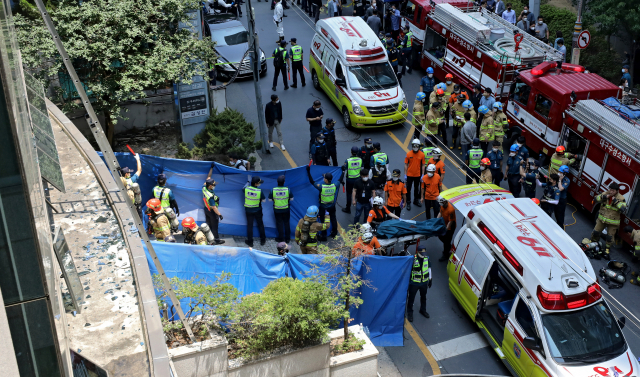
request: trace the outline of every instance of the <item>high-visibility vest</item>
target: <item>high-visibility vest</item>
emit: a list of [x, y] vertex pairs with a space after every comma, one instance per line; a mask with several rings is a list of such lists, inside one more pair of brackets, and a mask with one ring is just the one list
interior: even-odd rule
[[244, 207], [247, 208], [254, 208], [258, 207], [260, 203], [261, 191], [258, 187], [250, 186], [245, 188], [244, 192], [245, 196]]
[[274, 204], [274, 209], [289, 209], [289, 189], [286, 187], [276, 187], [272, 189], [272, 193]]
[[429, 281], [429, 276], [428, 272], [429, 268], [429, 261], [428, 257], [424, 257], [422, 267], [420, 270], [420, 263], [417, 256], [414, 256], [414, 261], [412, 270], [411, 275], [411, 282], [418, 283], [425, 283]]
[[619, 201], [614, 205], [610, 203], [609, 199], [605, 198], [602, 193], [595, 197], [597, 202], [602, 202], [598, 216], [599, 220], [606, 224], [616, 225], [620, 225], [620, 212], [626, 208], [625, 200], [623, 196], [618, 193], [614, 198]]
[[205, 203], [205, 207], [210, 211], [212, 211], [212, 208], [209, 203], [209, 199], [213, 197], [215, 203], [216, 203], [217, 206], [219, 202], [219, 197], [215, 195], [215, 192], [210, 191], [205, 187], [207, 186], [203, 186], [202, 190], [204, 203]]
[[413, 33], [410, 31], [406, 34], [407, 38], [407, 43], [405, 47], [407, 48], [411, 48], [412, 46], [412, 39]]
[[377, 152], [379, 153], [375, 153], [372, 157], [375, 165], [378, 158], [382, 158], [384, 162], [383, 165], [385, 165], [387, 164], [387, 160], [388, 158], [386, 153], [382, 152]]
[[302, 59], [302, 47], [298, 45], [291, 47], [292, 59], [294, 62], [303, 60]]
[[469, 168], [476, 169], [480, 167], [480, 162], [483, 156], [483, 152], [482, 149], [478, 148], [473, 148], [469, 150]]
[[159, 199], [161, 203], [162, 208], [168, 208], [170, 205], [170, 198], [169, 200], [170, 189], [160, 186], [155, 186], [153, 190], [153, 192], [154, 198]]
[[349, 157], [347, 160], [347, 178], [350, 179], [358, 178], [360, 175], [361, 168], [363, 162], [361, 158], [353, 156], [354, 157]]
[[433, 157], [433, 150], [436, 148], [432, 146], [428, 147], [426, 147], [422, 149], [422, 151], [425, 157], [425, 166], [430, 159]]
[[335, 184], [328, 184], [330, 185], [323, 184], [322, 187], [320, 195], [320, 203], [323, 204], [332, 204], [334, 201], [336, 190], [336, 188]]

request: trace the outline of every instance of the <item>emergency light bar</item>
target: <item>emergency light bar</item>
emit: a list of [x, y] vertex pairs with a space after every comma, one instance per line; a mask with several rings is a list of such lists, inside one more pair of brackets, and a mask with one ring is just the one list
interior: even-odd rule
[[537, 297], [542, 307], [548, 310], [561, 310], [574, 309], [589, 305], [597, 301], [602, 297], [601, 288], [597, 282], [588, 287], [586, 291], [578, 294], [565, 296], [562, 292], [548, 292], [542, 289], [539, 285], [537, 291]]
[[346, 57], [348, 61], [362, 61], [375, 60], [380, 58], [384, 56], [384, 51], [382, 47], [376, 47], [371, 49], [357, 50], [346, 50]]
[[540, 76], [549, 71], [549, 70], [557, 67], [557, 63], [555, 62], [548, 61], [539, 64], [531, 70], [531, 74], [535, 76]]
[[586, 71], [585, 67], [579, 65], [568, 63], [563, 63], [561, 68], [562, 70], [575, 72], [582, 73]]
[[497, 239], [497, 238], [488, 228], [483, 222], [478, 223], [478, 227], [489, 240], [492, 243], [498, 246], [506, 260], [508, 261], [519, 274], [521, 276], [523, 276], [523, 267], [518, 261], [508, 250], [501, 241]]

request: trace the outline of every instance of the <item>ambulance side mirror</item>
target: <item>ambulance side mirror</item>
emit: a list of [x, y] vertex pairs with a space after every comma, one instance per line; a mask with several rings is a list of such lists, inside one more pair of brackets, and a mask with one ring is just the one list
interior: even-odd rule
[[346, 87], [346, 82], [344, 78], [338, 78], [335, 80], [335, 84], [342, 87]]
[[618, 324], [621, 330], [622, 329], [625, 327], [626, 321], [626, 317], [623, 316], [618, 319]]
[[524, 347], [531, 350], [536, 351], [540, 351], [542, 350], [542, 346], [540, 345], [539, 340], [533, 337], [525, 337], [522, 342]]

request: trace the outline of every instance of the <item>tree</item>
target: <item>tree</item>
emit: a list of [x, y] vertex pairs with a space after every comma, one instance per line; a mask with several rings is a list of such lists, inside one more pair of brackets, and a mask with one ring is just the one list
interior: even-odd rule
[[237, 154], [241, 159], [246, 159], [248, 155], [256, 150], [261, 148], [261, 141], [255, 142], [255, 130], [252, 123], [247, 122], [243, 114], [237, 110], [226, 108], [221, 113], [214, 110], [206, 122], [205, 127], [199, 134], [194, 137], [194, 143], [198, 148], [193, 150], [205, 155], [226, 154]]
[[588, 23], [596, 26], [598, 30], [609, 36], [615, 34], [619, 34], [620, 29], [629, 34], [631, 40], [636, 40], [640, 39], [640, 8], [637, 0], [591, 0], [586, 2], [585, 7], [584, 18]]
[[[179, 22], [189, 22], [187, 12], [199, 9], [199, 0], [154, 0], [142, 1], [120, 0], [95, 0], [87, 1], [63, 0], [48, 9], [66, 50], [85, 87], [89, 92], [96, 111], [104, 113], [107, 125], [107, 135], [111, 141], [115, 123], [120, 113], [119, 104], [124, 101], [145, 97], [144, 91], [170, 86], [173, 82], [182, 81], [189, 83], [193, 76], [205, 76], [207, 65], [216, 61], [212, 40], [206, 39], [200, 40], [187, 29], [178, 29]], [[25, 68], [33, 72], [48, 87], [51, 81], [61, 73], [66, 74], [66, 70], [42, 18], [25, 17], [23, 13], [15, 16], [17, 35]], [[65, 112], [81, 106], [75, 102], [64, 98], [60, 89], [53, 100], [62, 104]], [[205, 64], [197, 64], [199, 59]]]

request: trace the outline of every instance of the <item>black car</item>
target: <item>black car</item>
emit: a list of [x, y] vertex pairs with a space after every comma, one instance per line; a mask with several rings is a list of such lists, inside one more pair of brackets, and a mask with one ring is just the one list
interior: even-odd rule
[[[219, 57], [216, 70], [219, 80], [229, 80], [235, 73], [239, 69], [238, 77], [248, 77], [253, 75], [249, 54], [238, 64], [248, 50], [248, 32], [244, 26], [234, 16], [227, 14], [218, 14], [220, 15], [205, 16], [205, 35], [209, 36], [215, 44], [214, 48]], [[264, 76], [267, 71], [266, 57], [261, 48], [260, 53], [260, 75]]]

